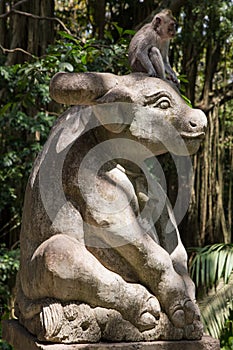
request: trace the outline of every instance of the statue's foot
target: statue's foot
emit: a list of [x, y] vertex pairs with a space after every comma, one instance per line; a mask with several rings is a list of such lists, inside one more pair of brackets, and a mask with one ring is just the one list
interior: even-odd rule
[[189, 299], [186, 299], [182, 305], [178, 305], [171, 316], [171, 319], [176, 328], [183, 328], [184, 333], [183, 338], [192, 340], [193, 339], [198, 340], [196, 339], [201, 339], [203, 335], [203, 325], [201, 321], [200, 312], [198, 307], [194, 302]]
[[202, 338], [203, 334], [203, 325], [200, 319], [200, 315], [199, 317], [195, 318], [192, 324], [185, 327], [184, 329], [184, 333], [183, 338], [191, 340], [197, 340]]
[[149, 293], [143, 286], [136, 284], [128, 284], [129, 289], [128, 292], [129, 304], [126, 310], [121, 311], [123, 318], [128, 320], [133, 324], [141, 331], [149, 330], [155, 327], [158, 322], [160, 315], [161, 308], [159, 303], [156, 297]]
[[160, 315], [160, 306], [157, 299], [155, 297], [151, 296], [150, 296], [148, 300], [144, 301], [144, 306], [139, 317], [139, 318], [136, 323], [137, 328], [141, 331], [147, 330], [155, 327], [158, 322]]
[[196, 319], [198, 315], [198, 311], [199, 311], [196, 305], [189, 299], [186, 299], [181, 302], [174, 304], [170, 306], [168, 314], [171, 320], [175, 327], [180, 328], [182, 328], [193, 323], [194, 319]]
[[193, 283], [190, 278], [191, 277], [186, 276], [182, 277], [178, 274], [170, 274], [170, 271], [165, 271], [168, 273], [163, 276], [158, 287], [158, 292], [156, 295], [158, 299], [161, 304], [162, 308], [170, 320], [174, 327], [179, 329], [183, 329], [184, 337], [188, 339], [200, 339], [203, 333], [203, 328], [200, 319], [200, 311], [194, 299], [195, 297], [195, 288]]
[[171, 305], [168, 311], [168, 315], [171, 321], [176, 328], [184, 328], [184, 338], [189, 339], [200, 339], [203, 334], [203, 327], [200, 318], [200, 312], [198, 306], [190, 299], [186, 298], [181, 302]]

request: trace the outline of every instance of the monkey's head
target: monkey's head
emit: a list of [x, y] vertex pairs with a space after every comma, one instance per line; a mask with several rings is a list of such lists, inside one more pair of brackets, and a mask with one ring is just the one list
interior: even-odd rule
[[155, 15], [152, 21], [152, 25], [153, 29], [157, 32], [161, 39], [171, 39], [175, 36], [176, 32], [177, 23], [175, 19], [172, 14], [171, 10], [167, 9], [166, 9]]

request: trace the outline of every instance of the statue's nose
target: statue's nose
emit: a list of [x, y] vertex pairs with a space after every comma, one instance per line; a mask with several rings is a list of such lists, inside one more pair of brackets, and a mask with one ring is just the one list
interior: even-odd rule
[[189, 117], [189, 130], [190, 132], [201, 133], [205, 134], [207, 127], [207, 119], [205, 115], [201, 110], [197, 109], [193, 109], [191, 114]]

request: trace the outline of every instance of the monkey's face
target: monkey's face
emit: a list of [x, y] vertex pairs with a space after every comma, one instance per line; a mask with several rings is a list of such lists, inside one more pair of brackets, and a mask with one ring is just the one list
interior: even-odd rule
[[167, 25], [167, 33], [169, 37], [169, 38], [173, 38], [176, 34], [176, 30], [177, 24], [174, 20], [170, 20]]
[[171, 39], [175, 36], [177, 24], [175, 18], [169, 14], [165, 13], [161, 13], [157, 15], [156, 15], [153, 20], [152, 22], [152, 26], [157, 34], [159, 35], [162, 40], [167, 40]]

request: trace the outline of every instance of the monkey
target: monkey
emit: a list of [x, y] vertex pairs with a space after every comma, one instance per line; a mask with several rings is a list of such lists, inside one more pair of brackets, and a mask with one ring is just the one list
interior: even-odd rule
[[177, 23], [170, 9], [165, 9], [155, 15], [151, 23], [144, 25], [133, 37], [130, 43], [128, 56], [129, 58], [129, 63], [133, 72], [143, 72], [148, 73], [149, 76], [156, 77], [166, 80], [172, 81], [179, 88], [179, 83], [176, 75], [170, 65], [168, 55], [170, 40], [175, 36]]

